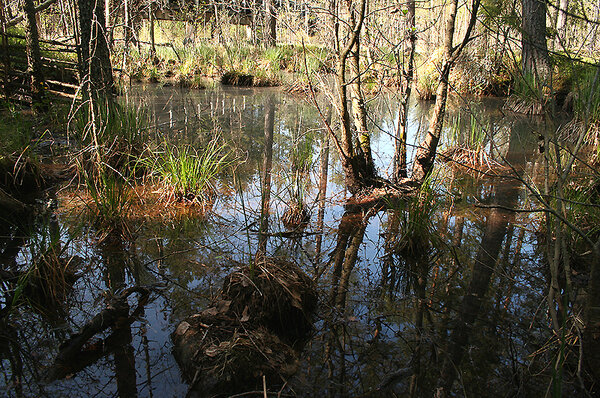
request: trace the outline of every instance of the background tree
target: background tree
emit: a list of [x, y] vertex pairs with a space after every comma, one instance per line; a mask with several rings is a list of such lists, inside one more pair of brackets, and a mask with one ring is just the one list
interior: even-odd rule
[[546, 37], [546, 2], [537, 0], [523, 0], [522, 5], [522, 70], [527, 82], [533, 82], [534, 88], [538, 93], [540, 100], [542, 97], [542, 88], [548, 85], [551, 73], [550, 60], [548, 52]]
[[41, 51], [39, 41], [39, 35], [37, 25], [36, 11], [33, 0], [23, 0], [23, 6], [26, 17], [26, 42], [27, 62], [28, 66], [27, 70], [30, 81], [30, 87], [32, 95], [32, 103], [35, 108], [42, 110], [44, 107], [44, 79], [42, 67]]
[[406, 16], [406, 34], [409, 40], [404, 39], [402, 43], [406, 43], [408, 58], [407, 65], [400, 61], [404, 59], [404, 54], [398, 56], [396, 61], [399, 67], [398, 74], [401, 78], [400, 107], [398, 114], [395, 137], [394, 179], [397, 181], [408, 176], [407, 171], [407, 131], [409, 104], [412, 89], [414, 73], [414, 63], [415, 57], [417, 36], [416, 25], [416, 4], [415, 0], [409, 0], [407, 3]]
[[276, 47], [277, 37], [276, 29], [277, 23], [276, 9], [273, 1], [275, 0], [264, 0], [265, 24], [264, 38], [264, 42], [267, 47]]
[[84, 93], [90, 97], [95, 98], [109, 96], [113, 94], [114, 86], [113, 73], [108, 45], [106, 33], [103, 4], [101, 2], [93, 0], [78, 0], [79, 19], [80, 29], [80, 75], [84, 86]]

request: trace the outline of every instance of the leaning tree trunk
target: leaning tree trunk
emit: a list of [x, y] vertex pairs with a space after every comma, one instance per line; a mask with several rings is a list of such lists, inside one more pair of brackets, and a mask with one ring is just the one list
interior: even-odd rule
[[26, 26], [26, 41], [27, 61], [28, 65], [27, 70], [30, 80], [30, 87], [32, 98], [32, 105], [37, 108], [43, 107], [44, 99], [44, 78], [42, 68], [41, 50], [40, 49], [35, 7], [32, 0], [24, 0], [24, 9], [27, 21]]
[[80, 31], [81, 29], [80, 37], [81, 41], [80, 46], [80, 54], [81, 58], [79, 67], [81, 79], [84, 83], [84, 95], [92, 98], [105, 97], [109, 96], [113, 93], [114, 87], [113, 77], [108, 45], [106, 37], [105, 23], [103, 5], [100, 1], [92, 0], [78, 0]]
[[449, 74], [453, 64], [453, 58], [452, 49], [457, 11], [458, 0], [453, 0], [450, 5], [446, 22], [446, 28], [444, 41], [442, 66], [436, 96], [436, 100], [433, 115], [431, 119], [425, 140], [421, 144], [418, 149], [414, 161], [412, 179], [423, 182], [432, 169], [442, 129], [445, 114], [448, 91], [448, 84]]
[[432, 170], [442, 129], [445, 114], [450, 72], [459, 55], [470, 40], [471, 33], [477, 21], [477, 14], [480, 3], [480, 0], [473, 0], [470, 19], [465, 35], [460, 45], [455, 48], [453, 46], [453, 42], [458, 4], [458, 0], [452, 0], [446, 22], [446, 27], [444, 39], [444, 49], [439, 82], [436, 94], [436, 100], [434, 108], [434, 112], [430, 122], [426, 137], [417, 150], [414, 161], [412, 179], [418, 182], [423, 182]]

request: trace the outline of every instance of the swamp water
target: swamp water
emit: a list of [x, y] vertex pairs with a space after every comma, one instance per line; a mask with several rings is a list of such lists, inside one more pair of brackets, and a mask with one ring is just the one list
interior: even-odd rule
[[[217, 134], [243, 162], [217, 183], [217, 198], [204, 216], [192, 208], [182, 212], [140, 215], [129, 227], [131, 240], [110, 244], [99, 242], [98, 233], [68, 204], [74, 195], [67, 190], [60, 192], [45, 216], [36, 217], [19, 230], [7, 226], [2, 243], [3, 263], [23, 267], [35, 257], [35, 245], [48, 238], [59, 242], [64, 257], [72, 258], [80, 275], [63, 302], [19, 306], [4, 320], [1, 346], [2, 372], [0, 391], [9, 396], [130, 397], [184, 397], [188, 391], [172, 352], [171, 334], [183, 319], [208, 307], [229, 273], [253, 260], [258, 250], [298, 264], [317, 285], [318, 304], [312, 333], [297, 358], [297, 372], [283, 383], [265, 379], [266, 390], [280, 396], [408, 396], [431, 396], [436, 384], [452, 385], [459, 396], [542, 396], [552, 381], [551, 364], [557, 346], [549, 327], [545, 309], [546, 276], [539, 239], [541, 217], [533, 213], [508, 213], [484, 205], [521, 206], [527, 202], [527, 192], [516, 179], [478, 178], [442, 162], [421, 197], [378, 212], [345, 213], [343, 174], [332, 142], [326, 164], [322, 162], [327, 145], [319, 114], [309, 102], [273, 89], [244, 89], [220, 87], [207, 90], [184, 90], [172, 87], [134, 86], [128, 91], [126, 101], [145, 110], [155, 133], [202, 148]], [[502, 113], [499, 100], [463, 102], [450, 106], [448, 121], [466, 131], [472, 113], [494, 139], [486, 144], [490, 159], [507, 158], [520, 170], [535, 176], [538, 165], [536, 122]], [[96, 335], [83, 349], [84, 354], [57, 369], [54, 362], [61, 344], [97, 316], [112, 297], [121, 295], [130, 318]], [[383, 98], [370, 103], [374, 153], [381, 174], [391, 173], [396, 102]], [[303, 232], [287, 232], [282, 220], [290, 204], [302, 202], [312, 216]], [[418, 143], [427, 125], [429, 103], [417, 103], [412, 107], [409, 143]], [[258, 389], [251, 384], [238, 393]], [[269, 212], [260, 212], [268, 201]], [[148, 287], [142, 292], [131, 287]], [[29, 237], [19, 238], [27, 230]]]

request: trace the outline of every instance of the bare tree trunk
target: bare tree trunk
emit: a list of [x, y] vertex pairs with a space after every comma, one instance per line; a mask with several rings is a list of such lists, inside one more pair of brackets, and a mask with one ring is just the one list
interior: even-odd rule
[[44, 78], [42, 68], [41, 52], [39, 42], [39, 35], [37, 25], [35, 6], [32, 0], [24, 0], [24, 8], [27, 20], [26, 27], [26, 42], [28, 66], [27, 70], [30, 80], [30, 86], [32, 97], [32, 104], [35, 108], [40, 109], [44, 107]]
[[559, 2], [557, 19], [556, 24], [557, 37], [559, 42], [564, 50], [567, 50], [568, 46], [567, 37], [567, 31], [566, 29], [567, 25], [566, 20], [567, 22], [567, 18], [568, 4], [569, 6], [568, 0], [560, 0]]
[[450, 72], [456, 60], [470, 39], [472, 30], [477, 22], [477, 14], [480, 3], [480, 0], [474, 0], [471, 9], [471, 14], [469, 23], [464, 37], [460, 45], [453, 49], [453, 42], [457, 12], [458, 0], [452, 0], [449, 7], [445, 31], [442, 63], [434, 110], [429, 126], [426, 137], [417, 150], [414, 161], [412, 179], [419, 182], [423, 182], [432, 169], [443, 125], [445, 113], [448, 90], [448, 81]]
[[[358, 146], [364, 159], [363, 161], [367, 168], [365, 171], [369, 178], [374, 178], [375, 172], [370, 142], [370, 136], [367, 125], [367, 118], [364, 98], [361, 87], [360, 56], [360, 39], [357, 39], [351, 49], [349, 55], [349, 62], [350, 66], [349, 70], [350, 92], [352, 115], [354, 123], [354, 127], [357, 133], [358, 141]], [[354, 10], [348, 8], [348, 19], [352, 25], [356, 25], [354, 14]]]
[[124, 39], [123, 56], [121, 68], [124, 72], [126, 70], [126, 66], [131, 38], [130, 21], [129, 0], [123, 0], [123, 14], [124, 22], [123, 20]]
[[93, 0], [78, 0], [80, 30], [81, 30], [80, 36], [81, 40], [80, 45], [80, 50], [81, 58], [79, 67], [81, 79], [84, 83], [84, 90], [85, 94], [91, 97], [104, 97], [112, 95], [114, 89], [114, 85], [108, 45], [106, 38], [104, 11], [101, 2]]
[[154, 6], [154, 2], [150, 1], [148, 5], [149, 19], [149, 31], [151, 47], [150, 48], [150, 56], [153, 63], [156, 56], [155, 35], [155, 31]]
[[523, 0], [522, 7], [522, 64], [523, 72], [527, 75], [531, 75], [535, 77], [540, 88], [546, 83], [550, 76], [550, 63], [547, 46], [546, 37], [546, 3], [538, 0]]
[[5, 13], [5, 9], [4, 0], [0, 0], [0, 45], [2, 49], [2, 61], [4, 70], [4, 74], [3, 89], [5, 97], [8, 98], [11, 96], [11, 91], [9, 87], [10, 80], [9, 77], [11, 75], [10, 58], [8, 43], [8, 37], [6, 36], [7, 30], [7, 17]]
[[370, 137], [367, 125], [367, 118], [364, 98], [361, 87], [360, 60], [360, 43], [358, 40], [350, 54], [350, 81], [352, 110], [352, 114], [354, 122], [354, 126], [358, 137], [358, 143], [363, 155], [365, 164], [373, 168], [371, 172], [374, 176], [374, 168], [370, 142]]
[[265, 14], [265, 27], [264, 40], [265, 46], [270, 47], [275, 47], [277, 39], [276, 34], [276, 12], [275, 7], [272, 0], [264, 0]]
[[408, 64], [406, 68], [402, 67], [401, 105], [399, 111], [396, 129], [396, 135], [394, 162], [394, 180], [398, 181], [402, 178], [407, 178], [407, 134], [408, 114], [409, 104], [413, 81], [414, 71], [414, 60], [416, 48], [416, 11], [415, 0], [409, 0], [407, 4], [407, 13], [406, 17], [407, 23], [406, 31], [408, 32]]
[[108, 47], [112, 50], [114, 39], [114, 35], [113, 28], [111, 22], [111, 17], [112, 7], [111, 0], [104, 0], [104, 7], [105, 29], [107, 40]]
[[[354, 78], [358, 78], [357, 67], [359, 61], [358, 56], [358, 43], [365, 16], [366, 0], [362, 0], [356, 8], [352, 7], [351, 2], [346, 1], [345, 15], [348, 39], [342, 44], [341, 39], [337, 38], [337, 48], [339, 48], [337, 74], [337, 106], [340, 120], [341, 132], [341, 141], [338, 146], [340, 152], [345, 178], [346, 187], [351, 194], [356, 194], [364, 188], [374, 186], [375, 182], [374, 167], [371, 154], [369, 138], [366, 129], [366, 114], [364, 108], [364, 100], [361, 105], [356, 89], [352, 89], [351, 96], [355, 128], [359, 136], [358, 141], [358, 148], [355, 148], [350, 113], [348, 106], [348, 86], [353, 87], [354, 84], [361, 84]], [[350, 63], [350, 75], [347, 80], [348, 63]]]
[[332, 37], [333, 41], [333, 49], [335, 53], [339, 53], [339, 19], [337, 18], [338, 12], [338, 7], [337, 0], [329, 0], [329, 4], [330, 22], [333, 33]]
[[452, 48], [454, 35], [458, 1], [452, 0], [446, 22], [446, 27], [444, 43], [444, 50], [441, 71], [436, 96], [436, 100], [433, 115], [431, 119], [425, 140], [421, 144], [418, 149], [414, 160], [412, 178], [418, 181], [423, 181], [432, 169], [443, 125], [447, 101], [449, 73], [453, 65]]

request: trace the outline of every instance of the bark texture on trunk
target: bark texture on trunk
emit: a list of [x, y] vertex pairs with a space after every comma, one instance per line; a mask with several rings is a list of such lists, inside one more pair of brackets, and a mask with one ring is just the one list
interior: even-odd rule
[[546, 3], [539, 0], [523, 0], [522, 7], [522, 67], [525, 74], [534, 76], [539, 84], [544, 84], [550, 76], [550, 63], [547, 46], [546, 35]]
[[566, 25], [567, 18], [568, 4], [568, 0], [559, 0], [558, 16], [557, 14], [556, 28], [561, 45], [565, 50], [567, 46], [568, 47], [566, 31], [567, 23]]
[[[376, 183], [376, 176], [370, 146], [370, 138], [366, 123], [366, 113], [364, 101], [360, 88], [360, 69], [359, 40], [365, 17], [366, 0], [361, 0], [357, 6], [352, 5], [352, 1], [346, 1], [344, 5], [344, 19], [346, 23], [346, 40], [342, 43], [340, 37], [337, 38], [338, 58], [337, 76], [338, 115], [340, 119], [341, 137], [339, 148], [341, 153], [342, 167], [344, 171], [346, 187], [351, 194], [356, 194], [365, 188], [374, 187]], [[347, 108], [349, 99], [351, 104], [351, 109]]]
[[44, 107], [44, 78], [42, 68], [41, 52], [39, 42], [39, 34], [37, 26], [36, 12], [33, 0], [23, 0], [27, 23], [26, 24], [26, 43], [27, 61], [28, 65], [27, 70], [30, 81], [30, 88], [32, 96], [32, 105], [36, 108]]
[[455, 49], [453, 43], [458, 5], [458, 0], [452, 0], [447, 15], [443, 49], [443, 55], [439, 83], [436, 93], [436, 100], [433, 113], [425, 139], [421, 144], [417, 150], [414, 161], [412, 179], [420, 183], [422, 183], [432, 170], [443, 125], [445, 113], [448, 90], [448, 81], [450, 72], [459, 55], [470, 40], [471, 33], [477, 22], [477, 15], [480, 4], [480, 0], [474, 0], [470, 11], [471, 13], [469, 23], [462, 41]]
[[360, 56], [360, 41], [358, 40], [352, 48], [349, 55], [350, 73], [350, 92], [352, 116], [354, 123], [354, 127], [357, 134], [359, 153], [363, 158], [366, 173], [372, 178], [375, 176], [375, 172], [370, 143], [370, 136], [367, 125], [367, 117], [364, 98], [361, 87]]
[[79, 11], [80, 35], [80, 68], [81, 81], [84, 82], [84, 91], [87, 96], [92, 97], [104, 97], [112, 95], [114, 88], [112, 69], [105, 27], [104, 11], [102, 2], [94, 0], [77, 0]]
[[265, 34], [264, 39], [266, 47], [275, 47], [277, 38], [276, 35], [276, 10], [274, 5], [273, 0], [265, 0]]
[[401, 101], [396, 128], [396, 135], [394, 162], [394, 180], [397, 181], [408, 176], [407, 167], [407, 135], [408, 113], [414, 74], [414, 59], [416, 47], [416, 9], [415, 0], [409, 0], [407, 4], [407, 15], [406, 15], [408, 39], [407, 47], [408, 55], [408, 64], [406, 69], [402, 70]]

